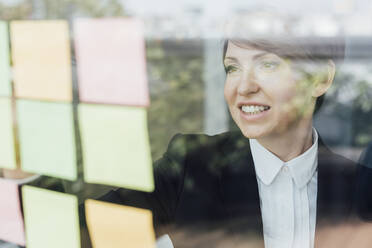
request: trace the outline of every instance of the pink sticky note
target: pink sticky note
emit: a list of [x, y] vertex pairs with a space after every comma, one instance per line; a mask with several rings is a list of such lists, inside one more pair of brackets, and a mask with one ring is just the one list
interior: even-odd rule
[[142, 22], [136, 19], [128, 18], [118, 18], [116, 19], [77, 19], [74, 24], [75, 42], [79, 90], [80, 101], [88, 103], [99, 103], [116, 104], [136, 106], [149, 106], [149, 97], [146, 72], [145, 47]]
[[13, 243], [24, 246], [25, 244], [25, 240], [24, 227], [20, 201], [18, 188], [18, 184], [15, 183], [10, 180], [0, 179], [0, 193], [1, 197], [0, 206], [0, 239]]

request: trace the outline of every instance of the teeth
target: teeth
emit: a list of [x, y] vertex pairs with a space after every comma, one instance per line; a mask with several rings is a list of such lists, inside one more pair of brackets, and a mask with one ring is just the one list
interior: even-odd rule
[[254, 114], [262, 112], [269, 109], [269, 107], [265, 106], [249, 105], [245, 105], [241, 107], [242, 111], [250, 114]]

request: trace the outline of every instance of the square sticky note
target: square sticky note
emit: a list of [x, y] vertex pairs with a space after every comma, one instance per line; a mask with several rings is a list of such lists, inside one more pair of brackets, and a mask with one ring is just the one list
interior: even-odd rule
[[152, 164], [147, 127], [146, 110], [142, 108], [117, 106], [81, 104], [78, 108], [80, 133], [81, 135], [85, 181], [91, 183], [98, 183], [146, 191], [152, 191], [154, 187], [152, 169]]
[[152, 220], [152, 213], [148, 210], [102, 202], [93, 200], [88, 200], [85, 202], [86, 218], [89, 232], [92, 242], [94, 248], [120, 248], [124, 247], [137, 248], [148, 248], [155, 247], [155, 237]]
[[12, 48], [12, 54], [14, 70], [14, 80], [15, 94], [17, 98], [38, 99], [61, 101], [72, 101], [72, 84], [69, 31], [67, 22], [58, 20], [54, 21], [13, 21], [10, 25]]
[[30, 186], [22, 186], [22, 194], [26, 236], [27, 248], [80, 248], [80, 235], [78, 211], [78, 202], [75, 196]]
[[12, 91], [11, 90], [10, 64], [9, 46], [8, 27], [7, 23], [5, 22], [0, 21], [0, 96], [11, 96]]
[[0, 98], [0, 155], [0, 168], [15, 169], [16, 167], [16, 158], [15, 151], [14, 136], [13, 127], [12, 108], [12, 104], [11, 99], [7, 98]]
[[0, 206], [0, 239], [9, 242], [24, 246], [25, 244], [25, 236], [24, 231], [23, 218], [21, 209], [20, 196], [18, 189], [19, 185], [15, 183], [11, 180], [0, 179], [0, 193], [1, 197]]
[[76, 53], [78, 78], [79, 78], [79, 97], [82, 102], [97, 103], [107, 103], [140, 106], [147, 106], [149, 103], [149, 98], [145, 60], [145, 45], [143, 33], [143, 25], [141, 21], [133, 18], [119, 18], [115, 19], [79, 19], [75, 21], [74, 26], [75, 49]]
[[16, 103], [18, 120], [20, 149], [21, 166], [24, 171], [72, 180], [75, 180], [77, 175], [76, 163], [76, 152], [73, 113], [73, 109], [72, 104], [64, 103], [59, 103], [41, 102], [25, 100], [17, 100]]

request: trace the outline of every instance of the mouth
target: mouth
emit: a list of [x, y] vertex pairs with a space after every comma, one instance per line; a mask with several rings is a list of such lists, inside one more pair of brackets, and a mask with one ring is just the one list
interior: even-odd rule
[[270, 106], [264, 105], [253, 104], [249, 105], [241, 105], [239, 106], [240, 110], [246, 114], [250, 115], [254, 115], [262, 113], [267, 111], [270, 110]]

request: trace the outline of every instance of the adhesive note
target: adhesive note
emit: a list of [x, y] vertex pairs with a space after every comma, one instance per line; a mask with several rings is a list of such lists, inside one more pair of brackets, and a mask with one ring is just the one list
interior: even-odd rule
[[0, 206], [0, 239], [23, 246], [25, 245], [25, 236], [23, 222], [23, 218], [21, 208], [20, 197], [18, 189], [18, 185], [10, 180], [0, 179], [0, 193], [1, 197]]
[[155, 237], [152, 220], [152, 213], [148, 210], [108, 203], [92, 200], [86, 200], [85, 205], [87, 223], [90, 236], [92, 241], [93, 247], [98, 248], [120, 248], [124, 247], [139, 248], [148, 248], [155, 247]]
[[13, 21], [10, 25], [12, 48], [12, 54], [14, 70], [14, 84], [16, 97], [30, 99], [39, 99], [57, 101], [72, 101], [72, 84], [70, 50], [70, 45], [68, 25], [66, 21]]
[[145, 191], [153, 191], [154, 187], [151, 156], [147, 129], [146, 110], [143, 108], [116, 106], [82, 104], [78, 106], [80, 134], [81, 132], [82, 149], [84, 165], [84, 177], [86, 182], [104, 184], [128, 188]]
[[145, 60], [145, 46], [143, 32], [143, 25], [139, 20], [130, 18], [119, 18], [115, 19], [84, 19], [76, 20], [74, 24], [75, 36], [75, 47], [77, 63], [77, 69], [79, 81], [79, 94], [81, 102], [118, 104], [140, 106], [147, 106], [149, 103], [149, 98]]
[[11, 99], [7, 98], [0, 98], [0, 138], [0, 167], [2, 168], [13, 169], [17, 168], [16, 163], [15, 146], [14, 141], [13, 122], [12, 115], [12, 106]]
[[9, 44], [8, 30], [8, 27], [6, 22], [4, 22], [0, 21], [0, 96], [11, 96], [11, 87], [10, 66]]
[[41, 102], [26, 100], [17, 100], [17, 113], [18, 117], [20, 150], [21, 166], [24, 171], [37, 174], [41, 174], [71, 180], [75, 180], [77, 176], [76, 161], [76, 153], [73, 114], [73, 109], [72, 104], [64, 103], [57, 103]]
[[76, 248], [80, 247], [80, 235], [78, 211], [78, 202], [76, 196], [52, 191], [30, 186], [22, 186], [22, 194], [25, 224], [27, 248]]

